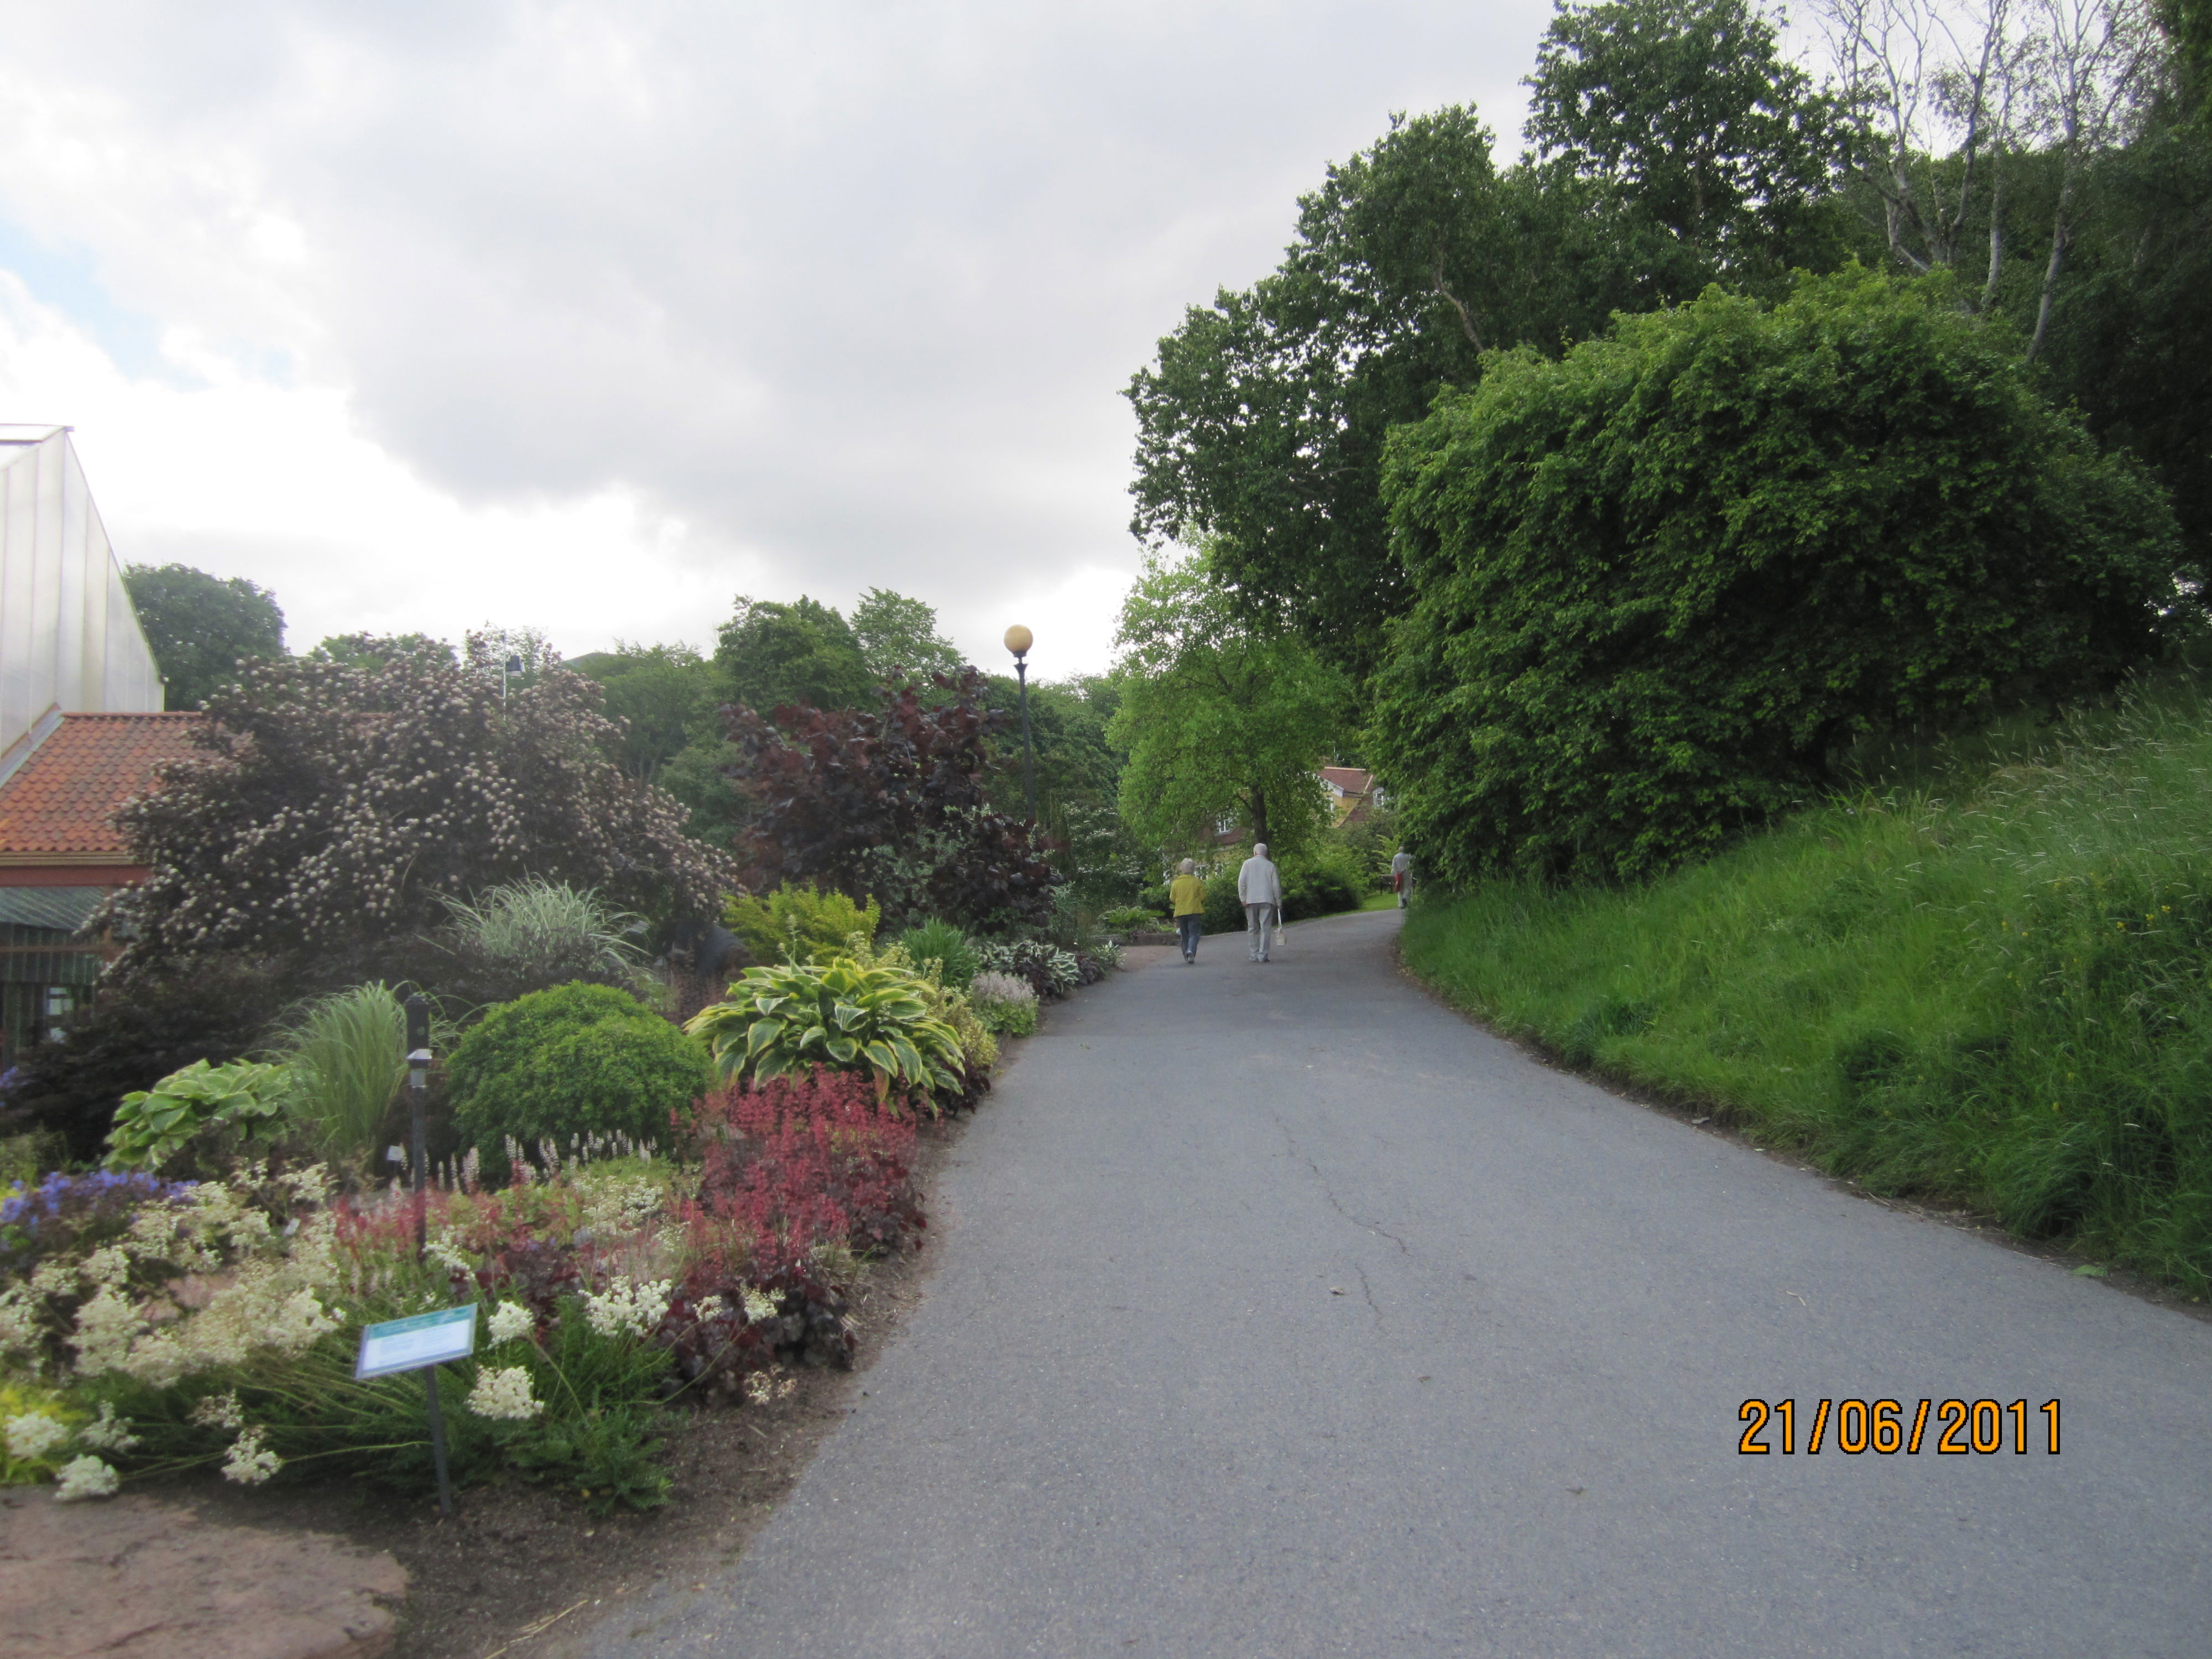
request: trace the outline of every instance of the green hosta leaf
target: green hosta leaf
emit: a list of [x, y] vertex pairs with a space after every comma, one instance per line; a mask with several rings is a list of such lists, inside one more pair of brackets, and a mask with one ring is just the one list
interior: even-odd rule
[[757, 1055], [781, 1038], [786, 1028], [785, 1021], [771, 1018], [763, 1018], [753, 1023], [747, 1033], [745, 1048], [748, 1057]]
[[849, 1066], [860, 1051], [860, 1045], [850, 1037], [832, 1037], [825, 1046], [831, 1057], [842, 1066]]
[[898, 1066], [898, 1059], [890, 1045], [881, 1040], [866, 1042], [862, 1051], [866, 1057], [872, 1068], [879, 1073], [887, 1073], [895, 1072]]
[[863, 1009], [851, 1003], [841, 1001], [835, 1003], [831, 1015], [832, 1021], [842, 1030], [851, 1030], [864, 1017]]

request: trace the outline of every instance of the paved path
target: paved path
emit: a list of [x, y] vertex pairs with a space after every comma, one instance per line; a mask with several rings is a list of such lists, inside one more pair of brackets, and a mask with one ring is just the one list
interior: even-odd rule
[[[1542, 1067], [1425, 1000], [1392, 967], [1393, 911], [1294, 927], [1273, 963], [1249, 965], [1239, 939], [1127, 975], [1056, 1011], [967, 1134], [939, 1194], [945, 1260], [909, 1328], [869, 1374], [868, 1395], [726, 1583], [629, 1611], [596, 1638], [599, 1655], [991, 1659], [1004, 1656], [2206, 1656], [2212, 1644], [2212, 1328], [1954, 1229], [1901, 1215]], [[2063, 1400], [2063, 1449], [1981, 1456], [1900, 1455], [1738, 1455], [1738, 1406], [1746, 1398], [1864, 1397]]]

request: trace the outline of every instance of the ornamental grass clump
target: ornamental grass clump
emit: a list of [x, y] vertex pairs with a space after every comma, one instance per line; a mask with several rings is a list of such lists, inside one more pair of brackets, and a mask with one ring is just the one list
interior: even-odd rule
[[981, 964], [974, 943], [959, 927], [941, 920], [932, 920], [906, 931], [897, 941], [915, 963], [926, 968], [932, 961], [939, 963], [941, 981], [956, 991], [963, 990]]
[[387, 1111], [406, 1078], [406, 1013], [393, 988], [380, 981], [363, 984], [316, 999], [296, 1016], [278, 1039], [277, 1048], [293, 1080], [292, 1109], [295, 1118], [325, 1157], [361, 1164], [374, 1157]]

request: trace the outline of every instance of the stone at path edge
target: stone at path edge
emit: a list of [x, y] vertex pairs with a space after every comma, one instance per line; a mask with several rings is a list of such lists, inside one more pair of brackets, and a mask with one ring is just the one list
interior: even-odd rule
[[388, 1553], [362, 1550], [325, 1534], [235, 1527], [203, 1521], [189, 1508], [135, 1495], [68, 1504], [54, 1503], [48, 1487], [0, 1492], [0, 1659], [66, 1659], [118, 1650], [179, 1659], [374, 1659], [390, 1651], [408, 1575]]

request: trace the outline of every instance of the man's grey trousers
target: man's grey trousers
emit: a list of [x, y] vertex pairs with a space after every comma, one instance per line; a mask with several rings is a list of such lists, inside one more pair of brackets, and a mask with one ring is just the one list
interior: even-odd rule
[[1268, 960], [1271, 931], [1279, 927], [1278, 907], [1271, 903], [1263, 902], [1244, 904], [1248, 918], [1248, 940], [1253, 959], [1261, 961]]

